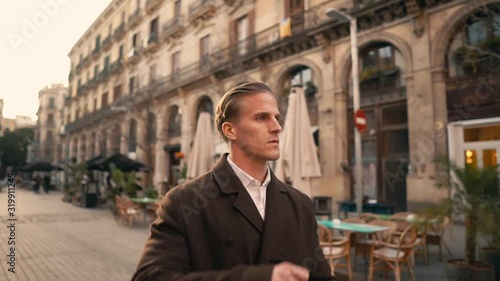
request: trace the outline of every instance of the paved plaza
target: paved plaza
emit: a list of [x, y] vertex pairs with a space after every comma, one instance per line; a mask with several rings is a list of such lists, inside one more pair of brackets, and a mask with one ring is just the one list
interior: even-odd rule
[[148, 225], [129, 227], [125, 224], [119, 226], [115, 221], [110, 211], [106, 209], [85, 209], [61, 201], [62, 194], [58, 192], [53, 192], [49, 194], [35, 194], [29, 191], [21, 189], [16, 189], [16, 215], [17, 219], [15, 231], [15, 253], [16, 259], [15, 274], [8, 271], [9, 267], [6, 260], [10, 247], [7, 243], [9, 234], [7, 218], [7, 194], [5, 189], [0, 195], [0, 216], [1, 220], [0, 241], [0, 280], [19, 281], [80, 281], [87, 280], [118, 281], [129, 280], [136, 266], [148, 233]]
[[[149, 233], [148, 225], [136, 225], [130, 228], [126, 224], [120, 225], [116, 223], [110, 211], [106, 209], [87, 209], [78, 207], [61, 201], [62, 195], [59, 191], [48, 194], [35, 194], [30, 191], [22, 189], [16, 189], [16, 214], [17, 220], [15, 224], [15, 274], [8, 271], [10, 267], [6, 260], [10, 252], [9, 238], [11, 231], [7, 228], [11, 222], [7, 221], [7, 195], [5, 187], [0, 196], [0, 280], [18, 281], [86, 281], [90, 280], [115, 281], [129, 281], [139, 259], [145, 241]], [[430, 251], [430, 265], [423, 265], [421, 257], [417, 257], [415, 269], [417, 280], [434, 281], [444, 281], [444, 264], [437, 261], [437, 247], [432, 247]], [[459, 226], [454, 228], [452, 235], [447, 237], [448, 243], [451, 247], [454, 257], [459, 257], [463, 251], [463, 227]], [[359, 259], [358, 271], [354, 275], [354, 280], [365, 280], [363, 270], [365, 264]], [[410, 280], [403, 272], [403, 280]], [[374, 280], [385, 280], [381, 276]], [[450, 257], [445, 253], [444, 259]]]

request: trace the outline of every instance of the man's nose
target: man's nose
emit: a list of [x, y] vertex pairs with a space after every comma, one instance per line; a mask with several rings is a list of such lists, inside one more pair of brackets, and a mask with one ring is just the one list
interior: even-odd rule
[[271, 129], [273, 133], [279, 133], [283, 130], [281, 125], [279, 121], [276, 119], [274, 119], [272, 123], [274, 124], [271, 125]]

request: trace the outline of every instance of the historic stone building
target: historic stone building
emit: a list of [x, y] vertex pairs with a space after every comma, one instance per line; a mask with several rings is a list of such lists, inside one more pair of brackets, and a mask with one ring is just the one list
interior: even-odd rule
[[53, 163], [58, 163], [63, 162], [63, 148], [59, 129], [62, 125], [62, 121], [61, 117], [62, 113], [64, 98], [67, 94], [68, 90], [66, 86], [62, 84], [52, 84], [39, 91], [39, 108], [37, 112], [38, 119], [34, 129], [34, 142], [32, 143], [33, 151], [33, 157], [32, 161], [37, 161], [41, 160]]
[[[233, 86], [246, 81], [262, 81], [269, 84], [286, 112], [286, 97], [292, 84], [301, 82], [305, 87], [311, 123], [315, 130], [323, 176], [313, 182], [314, 194], [331, 196], [338, 201], [352, 199], [353, 131], [349, 23], [328, 17], [325, 12], [330, 8], [341, 10], [357, 18], [361, 107], [367, 113], [368, 129], [362, 133], [363, 183], [366, 195], [397, 204], [400, 210], [418, 208], [419, 204], [446, 197], [448, 192], [435, 189], [434, 179], [439, 171], [433, 161], [437, 155], [451, 154], [458, 161], [475, 161], [485, 165], [498, 162], [500, 121], [494, 118], [500, 113], [496, 62], [500, 32], [500, 1], [429, 0], [343, 1], [308, 0], [290, 1], [238, 0], [114, 0], [82, 36], [70, 51], [71, 69], [69, 76], [70, 94], [65, 103], [70, 156], [82, 161], [93, 156], [120, 152], [134, 156], [152, 168], [155, 185], [174, 181], [174, 169], [179, 166], [178, 151], [188, 155], [199, 111], [209, 111], [213, 116], [215, 105], [224, 92]], [[218, 154], [226, 149], [214, 129]]]

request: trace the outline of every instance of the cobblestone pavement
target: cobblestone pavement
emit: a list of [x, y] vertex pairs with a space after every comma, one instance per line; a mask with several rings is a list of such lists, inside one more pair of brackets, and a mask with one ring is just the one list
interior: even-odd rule
[[78, 207], [61, 201], [62, 195], [59, 191], [47, 194], [38, 194], [22, 189], [16, 189], [15, 214], [15, 242], [15, 273], [9, 272], [10, 265], [8, 263], [11, 245], [8, 245], [8, 239], [12, 234], [8, 227], [12, 221], [7, 221], [7, 194], [6, 187], [0, 195], [0, 280], [18, 281], [53, 281], [62, 280], [69, 281], [92, 280], [115, 281], [129, 280], [136, 266], [148, 233], [148, 225], [139, 225], [131, 227], [117, 224], [109, 210], [105, 209], [87, 209]]
[[[70, 281], [94, 280], [99, 281], [121, 281], [130, 280], [139, 258], [145, 241], [149, 233], [148, 225], [137, 225], [130, 227], [116, 223], [110, 211], [106, 209], [85, 209], [61, 201], [62, 195], [59, 191], [48, 194], [38, 194], [22, 189], [17, 189], [15, 195], [16, 218], [15, 225], [15, 273], [9, 272], [8, 257], [11, 245], [7, 245], [10, 234], [7, 207], [8, 200], [6, 188], [0, 195], [0, 281], [55, 281], [59, 280]], [[443, 281], [445, 264], [437, 260], [437, 248], [433, 246], [430, 250], [430, 265], [423, 265], [420, 256], [416, 257], [415, 273], [417, 281]], [[447, 239], [454, 257], [463, 257], [464, 226], [456, 226]], [[363, 258], [358, 258], [358, 269], [354, 274], [353, 280], [365, 280], [364, 265]], [[407, 273], [402, 273], [402, 280], [409, 280]], [[374, 280], [385, 280], [382, 275], [377, 275]], [[448, 255], [444, 253], [444, 260], [449, 259]]]

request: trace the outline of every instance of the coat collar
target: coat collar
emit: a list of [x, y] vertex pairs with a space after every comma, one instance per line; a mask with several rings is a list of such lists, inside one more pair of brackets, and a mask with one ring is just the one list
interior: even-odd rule
[[[266, 219], [265, 224], [262, 219], [252, 199], [227, 161], [228, 154], [226, 152], [216, 163], [213, 170], [213, 175], [218, 186], [223, 194], [236, 194], [236, 198], [233, 205], [260, 233], [264, 233], [263, 241], [266, 245], [276, 243], [275, 239], [270, 240], [268, 236], [275, 237], [280, 237], [275, 235], [280, 235], [283, 228], [280, 209], [280, 201], [286, 198], [283, 194], [288, 193], [284, 184], [277, 179], [271, 171], [271, 181], [267, 187], [266, 196]], [[264, 247], [260, 256], [267, 255]]]
[[[213, 173], [215, 180], [220, 188], [222, 193], [226, 194], [237, 193], [245, 190], [245, 189], [234, 172], [232, 168], [229, 164], [227, 160], [228, 153], [223, 154], [215, 164], [213, 169]], [[288, 192], [284, 186], [286, 185], [278, 180], [270, 168], [271, 174], [271, 181], [268, 187], [273, 186], [281, 192]], [[240, 184], [236, 184], [237, 181]]]

